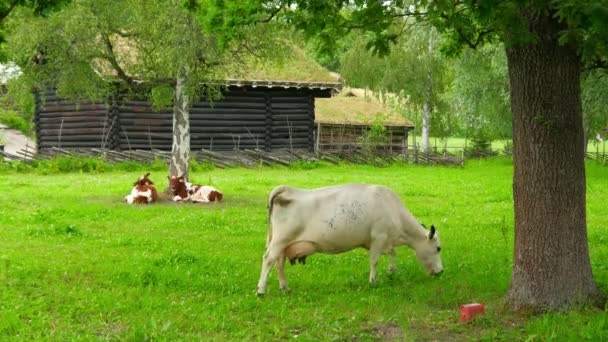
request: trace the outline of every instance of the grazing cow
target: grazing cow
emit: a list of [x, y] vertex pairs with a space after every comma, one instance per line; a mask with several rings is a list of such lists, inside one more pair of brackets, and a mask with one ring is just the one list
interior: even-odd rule
[[211, 186], [205, 186], [193, 184], [189, 182], [186, 182], [183, 176], [178, 177], [172, 176], [168, 177], [170, 190], [173, 197], [173, 201], [178, 202], [190, 200], [194, 203], [207, 203], [217, 201], [221, 201], [223, 198], [223, 194], [218, 190]]
[[138, 179], [134, 184], [134, 187], [129, 195], [125, 196], [125, 201], [130, 204], [146, 204], [155, 202], [158, 198], [158, 193], [156, 188], [154, 184], [148, 177], [151, 173], [148, 173], [138, 178]]
[[368, 249], [370, 257], [370, 269], [369, 280], [372, 284], [376, 279], [376, 267], [380, 254], [387, 254], [391, 256], [389, 272], [393, 272], [396, 267], [396, 258], [395, 247], [406, 244], [413, 249], [418, 259], [432, 275], [439, 275], [443, 270], [440, 254], [440, 240], [434, 226], [428, 231], [416, 220], [393, 191], [384, 186], [360, 184], [345, 185], [306, 190], [285, 186], [276, 187], [270, 194], [268, 202], [268, 220], [267, 249], [263, 257], [261, 276], [257, 288], [258, 295], [264, 294], [270, 270], [276, 261], [280, 287], [283, 291], [288, 288], [284, 270], [285, 259], [289, 259], [292, 264], [297, 261], [304, 263], [307, 256], [317, 253], [337, 254], [361, 247]]

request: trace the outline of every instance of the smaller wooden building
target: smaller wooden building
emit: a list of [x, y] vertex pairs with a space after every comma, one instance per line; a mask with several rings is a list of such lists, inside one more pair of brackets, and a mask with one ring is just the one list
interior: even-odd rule
[[[359, 89], [345, 89], [336, 97], [319, 99], [316, 102], [316, 117], [315, 126], [316, 130], [315, 141], [315, 149], [322, 151], [339, 151], [366, 148], [365, 144], [372, 144], [374, 148], [388, 152], [402, 152], [407, 151], [408, 135], [410, 130], [414, 128], [413, 124], [373, 97], [369, 96]], [[370, 131], [375, 124], [382, 125], [384, 132], [383, 138], [375, 141], [368, 139]]]

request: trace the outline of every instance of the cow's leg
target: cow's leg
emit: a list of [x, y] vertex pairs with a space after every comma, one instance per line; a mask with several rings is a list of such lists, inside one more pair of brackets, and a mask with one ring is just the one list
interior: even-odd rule
[[265, 290], [270, 270], [274, 264], [283, 253], [284, 246], [280, 246], [275, 244], [271, 244], [264, 255], [262, 264], [262, 268], [260, 277], [257, 288], [257, 295], [263, 295]]
[[369, 282], [373, 284], [376, 280], [376, 272], [378, 260], [380, 256], [385, 249], [386, 236], [382, 235], [373, 239], [369, 249], [370, 259], [370, 269]]
[[281, 253], [277, 261], [277, 271], [281, 290], [285, 291], [289, 290], [286, 277], [285, 274], [285, 269], [284, 269], [286, 257], [285, 253]]
[[388, 254], [390, 257], [390, 263], [388, 268], [388, 272], [390, 273], [394, 273], [396, 270], [396, 253], [394, 248], [391, 248], [388, 253]]

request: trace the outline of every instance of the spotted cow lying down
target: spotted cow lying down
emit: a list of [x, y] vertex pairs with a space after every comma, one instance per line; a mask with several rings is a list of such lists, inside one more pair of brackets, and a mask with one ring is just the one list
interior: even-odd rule
[[211, 186], [193, 184], [184, 180], [183, 176], [178, 177], [173, 176], [169, 177], [169, 186], [172, 196], [173, 201], [178, 202], [187, 201], [191, 201], [194, 203], [208, 203], [222, 200], [223, 194], [218, 190]]
[[140, 177], [134, 184], [134, 187], [129, 195], [125, 196], [125, 201], [130, 204], [147, 204], [155, 202], [158, 198], [158, 193], [156, 188], [154, 184], [148, 177], [151, 173], [148, 173]]

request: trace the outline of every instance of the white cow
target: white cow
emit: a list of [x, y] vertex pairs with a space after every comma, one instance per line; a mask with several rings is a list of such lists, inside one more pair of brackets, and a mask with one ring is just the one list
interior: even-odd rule
[[284, 186], [275, 187], [269, 197], [269, 223], [267, 239], [267, 249], [263, 257], [261, 274], [257, 288], [258, 295], [264, 294], [270, 270], [276, 261], [280, 287], [283, 291], [288, 289], [284, 268], [286, 257], [292, 264], [298, 261], [304, 263], [307, 256], [316, 253], [338, 254], [359, 247], [368, 248], [370, 256], [370, 284], [376, 281], [376, 267], [380, 254], [387, 254], [391, 256], [389, 272], [393, 272], [396, 267], [396, 254], [394, 248], [404, 244], [410, 246], [415, 252], [418, 259], [432, 275], [439, 275], [443, 270], [440, 254], [440, 241], [433, 225], [428, 232], [405, 207], [397, 195], [387, 187], [378, 185], [356, 184], [344, 185], [307, 190]]

